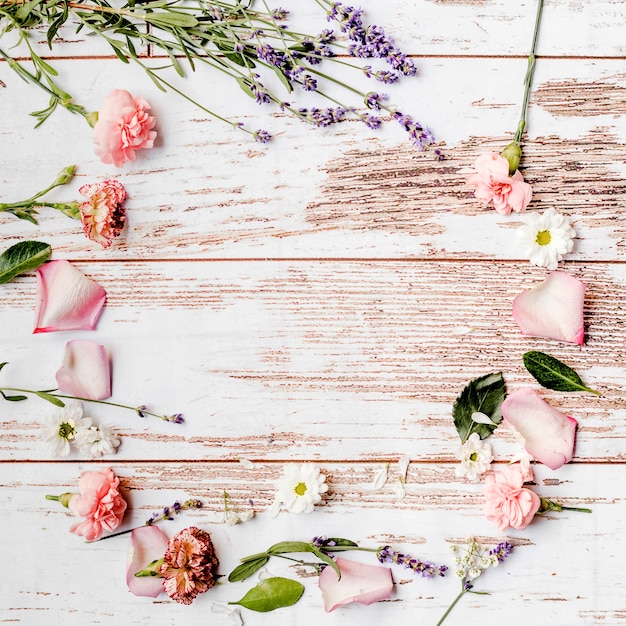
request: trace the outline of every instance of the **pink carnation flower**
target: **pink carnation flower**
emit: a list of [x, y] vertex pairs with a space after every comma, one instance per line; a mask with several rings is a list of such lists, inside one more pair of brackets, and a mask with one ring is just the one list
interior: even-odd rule
[[517, 212], [524, 211], [532, 199], [532, 190], [531, 185], [525, 182], [521, 173], [517, 170], [513, 175], [509, 176], [509, 161], [496, 153], [489, 153], [479, 156], [475, 163], [476, 173], [468, 178], [467, 185], [475, 189], [474, 196], [485, 204], [491, 202], [498, 213], [508, 216], [512, 211]]
[[110, 246], [113, 239], [119, 236], [124, 226], [125, 220], [125, 211], [122, 205], [127, 197], [127, 193], [123, 185], [116, 180], [107, 180], [99, 183], [83, 185], [78, 192], [88, 200], [79, 205], [83, 227], [86, 236], [106, 248]]
[[111, 163], [118, 167], [122, 166], [126, 161], [134, 161], [136, 151], [153, 147], [154, 141], [157, 135], [156, 131], [152, 130], [155, 125], [155, 118], [147, 113], [151, 106], [142, 98], [134, 98], [127, 90], [114, 90], [107, 97], [99, 113], [97, 122], [94, 128], [94, 134], [95, 152], [104, 163]]
[[486, 476], [484, 483], [484, 494], [486, 499], [484, 510], [486, 517], [495, 524], [501, 532], [510, 527], [520, 530], [525, 529], [532, 520], [540, 507], [541, 501], [538, 495], [529, 489], [523, 487], [525, 476], [519, 465], [506, 466], [502, 471]]
[[72, 496], [68, 504], [69, 509], [74, 515], [86, 518], [81, 522], [76, 524], [70, 528], [70, 532], [84, 537], [89, 541], [99, 540], [104, 531], [112, 531], [120, 526], [127, 505], [119, 490], [119, 479], [110, 468], [99, 471], [87, 471], [82, 473], [79, 482], [79, 493]]
[[177, 602], [188, 605], [192, 603], [195, 597], [213, 587], [217, 581], [217, 569], [219, 565], [211, 539], [208, 533], [195, 527], [190, 527], [179, 532], [169, 542], [159, 573], [164, 579], [163, 585], [166, 593]]

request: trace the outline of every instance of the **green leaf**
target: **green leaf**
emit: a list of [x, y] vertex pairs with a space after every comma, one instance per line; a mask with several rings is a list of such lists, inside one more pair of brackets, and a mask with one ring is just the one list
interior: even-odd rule
[[267, 554], [272, 555], [287, 553], [314, 552], [314, 548], [313, 544], [304, 542], [290, 542], [286, 541], [284, 542], [280, 542], [272, 546], [267, 550]]
[[238, 582], [246, 579], [257, 571], [269, 561], [269, 556], [264, 556], [253, 560], [241, 563], [229, 574], [228, 579], [229, 582]]
[[[452, 412], [455, 426], [463, 444], [474, 431], [483, 439], [490, 436], [502, 419], [501, 405], [506, 396], [506, 388], [502, 373], [498, 372], [477, 378], [469, 382], [455, 401]], [[482, 424], [473, 421], [472, 414], [476, 412], [480, 412], [488, 416], [494, 425]]]
[[332, 567], [335, 571], [339, 581], [341, 578], [341, 572], [336, 562], [329, 556], [324, 553], [318, 548], [314, 547], [312, 551], [315, 556], [328, 565]]
[[324, 546], [329, 550], [327, 551], [332, 551], [332, 547], [358, 547], [358, 544], [351, 540], [343, 538], [332, 537], [327, 539], [328, 542], [333, 542], [335, 546]]
[[28, 396], [22, 395], [8, 395], [4, 393], [4, 392], [0, 390], [0, 393], [4, 399], [4, 400], [16, 402], [26, 400]]
[[274, 66], [273, 68], [275, 72], [279, 79], [286, 89], [288, 93], [291, 93], [293, 90], [291, 83], [287, 77], [280, 68]]
[[263, 581], [246, 593], [242, 599], [236, 602], [231, 602], [228, 604], [238, 605], [251, 610], [259, 612], [268, 612], [276, 609], [293, 605], [299, 600], [304, 591], [304, 586], [297, 581], [280, 577], [274, 577]]
[[43, 242], [31, 241], [22, 241], [12, 246], [3, 252], [0, 256], [0, 284], [8, 282], [17, 276], [24, 273], [35, 269], [42, 265], [49, 257], [51, 253], [51, 248], [49, 244]]
[[586, 391], [599, 396], [602, 394], [585, 386], [577, 372], [554, 357], [539, 351], [529, 351], [524, 354], [522, 358], [526, 368], [533, 377], [538, 381], [540, 385], [549, 389], [560, 391]]
[[0, 372], [7, 364], [8, 366], [8, 362], [4, 362], [0, 363]]
[[49, 393], [42, 391], [36, 391], [35, 394], [39, 397], [45, 400], [58, 407], [64, 407], [65, 403], [61, 400], [55, 396], [54, 396]]
[[145, 21], [156, 26], [169, 26], [187, 28], [193, 28], [199, 24], [198, 20], [193, 15], [174, 11], [167, 11], [169, 12], [149, 13], [145, 14]]

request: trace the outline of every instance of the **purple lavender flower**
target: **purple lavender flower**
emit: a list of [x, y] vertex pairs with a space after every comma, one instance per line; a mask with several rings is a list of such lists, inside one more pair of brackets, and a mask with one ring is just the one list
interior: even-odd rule
[[376, 110], [380, 110], [382, 101], [388, 98], [387, 94], [373, 92], [369, 92], [365, 99], [365, 103], [368, 108]]
[[262, 104], [268, 104], [272, 101], [269, 94], [265, 89], [263, 85], [259, 81], [255, 81], [250, 84], [250, 88], [254, 96], [257, 103], [261, 105]]
[[258, 142], [263, 143], [267, 143], [271, 140], [272, 136], [266, 131], [261, 129], [258, 129], [258, 130], [254, 132], [254, 139]]
[[311, 543], [315, 546], [319, 548], [324, 547], [335, 547], [337, 542], [325, 536], [317, 536], [312, 539]]
[[308, 91], [315, 91], [317, 88], [317, 80], [309, 74], [305, 74], [302, 78], [302, 86], [303, 90]]
[[418, 559], [407, 554], [404, 554], [394, 550], [389, 546], [383, 546], [377, 550], [377, 557], [380, 563], [388, 562], [402, 565], [407, 569], [411, 569], [416, 573], [426, 578], [432, 578], [436, 575], [444, 577], [448, 568], [444, 565], [440, 566], [430, 562], [423, 562]]
[[272, 18], [276, 21], [282, 21], [286, 20], [289, 14], [289, 11], [283, 8], [277, 8], [272, 11]]
[[410, 116], [402, 114], [402, 113], [398, 111], [393, 114], [393, 116], [403, 128], [407, 131], [412, 142], [418, 149], [423, 150], [429, 145], [434, 142], [434, 136], [431, 131], [412, 119]]
[[489, 551], [489, 556], [496, 556], [498, 561], [499, 562], [503, 562], [510, 554], [514, 546], [510, 543], [505, 541], [500, 543]]
[[349, 110], [343, 107], [320, 109], [313, 107], [309, 109], [305, 108], [299, 108], [299, 113], [302, 119], [306, 120], [319, 127], [327, 127], [342, 120], [345, 115]]
[[369, 128], [374, 130], [379, 128], [383, 122], [376, 116], [367, 114], [361, 115], [361, 119]]

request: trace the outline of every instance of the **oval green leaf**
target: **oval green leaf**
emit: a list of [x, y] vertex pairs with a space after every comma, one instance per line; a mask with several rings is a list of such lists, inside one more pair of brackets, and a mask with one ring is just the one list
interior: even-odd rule
[[[506, 387], [501, 371], [477, 378], [469, 382], [455, 401], [453, 407], [453, 417], [455, 426], [462, 442], [466, 442], [470, 435], [476, 431], [482, 440], [491, 435], [502, 419], [501, 405], [506, 396]], [[492, 425], [477, 423], [472, 418], [472, 414], [477, 412], [484, 413], [493, 423]]]
[[51, 246], [47, 243], [35, 241], [22, 241], [12, 246], [3, 252], [0, 256], [0, 283], [7, 283], [17, 276], [26, 272], [34, 270], [43, 264], [49, 257], [51, 253]]
[[65, 403], [61, 400], [55, 396], [43, 391], [35, 391], [36, 395], [41, 398], [45, 400], [58, 407], [64, 407]]
[[241, 563], [229, 574], [228, 579], [229, 582], [238, 582], [246, 579], [257, 571], [267, 563], [269, 559], [268, 555], [253, 560]]
[[528, 351], [523, 356], [523, 361], [526, 368], [533, 377], [544, 387], [552, 390], [563, 391], [586, 391], [594, 394], [600, 396], [600, 393], [585, 386], [577, 372], [554, 357], [539, 351]]
[[238, 605], [251, 610], [259, 612], [268, 612], [276, 609], [293, 605], [299, 600], [304, 591], [304, 586], [297, 581], [280, 577], [273, 577], [263, 581], [246, 593], [242, 599], [236, 602], [231, 602], [228, 604]]
[[267, 550], [267, 554], [273, 555], [287, 553], [294, 553], [313, 552], [314, 546], [310, 543], [296, 541], [292, 542], [284, 541], [286, 542], [280, 542], [272, 546]]

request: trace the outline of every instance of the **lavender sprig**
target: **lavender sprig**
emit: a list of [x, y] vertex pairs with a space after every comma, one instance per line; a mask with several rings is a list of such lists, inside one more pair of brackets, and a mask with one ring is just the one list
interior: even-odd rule
[[[506, 541], [488, 550], [482, 546], [473, 538], [468, 538], [465, 547], [464, 555], [456, 557], [455, 561], [458, 567], [456, 574], [461, 581], [461, 590], [435, 625], [440, 626], [444, 621], [461, 598], [467, 593], [482, 595], [488, 595], [488, 592], [473, 591], [474, 581], [484, 573], [489, 567], [496, 567], [508, 557], [513, 549], [513, 545]], [[459, 549], [456, 545], [452, 547], [453, 552], [458, 553]]]
[[401, 553], [392, 549], [389, 545], [378, 548], [377, 557], [380, 563], [390, 562], [395, 564], [402, 565], [407, 569], [411, 569], [415, 573], [427, 578], [432, 578], [436, 576], [444, 576], [448, 568], [444, 565], [439, 566], [431, 562], [424, 562], [419, 559], [408, 554]]

